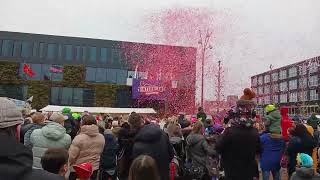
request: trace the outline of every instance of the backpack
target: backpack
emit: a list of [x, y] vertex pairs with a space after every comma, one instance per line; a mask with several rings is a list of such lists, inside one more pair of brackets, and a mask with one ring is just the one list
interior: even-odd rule
[[117, 166], [117, 155], [119, 147], [118, 144], [114, 138], [112, 134], [104, 134], [105, 140], [105, 146], [103, 151], [101, 155], [101, 168], [105, 170], [111, 169]]

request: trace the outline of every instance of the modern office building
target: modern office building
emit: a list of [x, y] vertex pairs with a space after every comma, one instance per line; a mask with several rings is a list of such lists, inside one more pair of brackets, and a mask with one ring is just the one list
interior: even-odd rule
[[288, 106], [290, 109], [289, 113], [294, 114], [298, 109], [304, 113], [307, 114], [318, 111], [319, 99], [318, 95], [319, 85], [319, 71], [320, 55], [319, 57], [315, 57], [293, 64], [285, 66], [280, 68], [274, 69], [251, 77], [251, 87], [257, 94], [256, 100], [258, 104], [261, 108], [268, 104], [273, 103], [279, 106]]
[[[156, 106], [171, 112], [180, 111], [190, 112], [194, 110], [195, 100], [195, 93], [196, 49], [189, 47], [170, 46], [95, 39], [46, 35], [11, 32], [0, 31], [0, 96], [5, 96], [18, 99], [24, 99], [28, 96], [34, 96], [36, 101], [42, 101], [39, 104], [35, 103], [36, 108], [49, 104], [83, 106], [97, 106], [130, 107], [136, 106], [143, 107], [150, 107]], [[159, 87], [164, 87], [167, 96], [160, 99], [154, 98], [133, 98], [130, 78], [133, 78], [137, 81], [156, 81]], [[25, 73], [24, 66], [28, 66], [33, 71], [34, 75], [30, 76]]]

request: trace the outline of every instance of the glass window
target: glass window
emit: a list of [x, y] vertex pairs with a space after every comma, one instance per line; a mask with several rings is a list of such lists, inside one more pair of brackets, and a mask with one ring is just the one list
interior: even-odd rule
[[62, 88], [61, 99], [61, 105], [68, 105], [72, 104], [73, 96], [72, 97], [73, 89], [74, 88]]
[[1, 50], [2, 52], [2, 40], [0, 38], [0, 57], [2, 55]]
[[273, 102], [275, 103], [279, 103], [279, 96], [277, 95], [273, 95]]
[[300, 91], [299, 94], [299, 100], [302, 101], [307, 101], [308, 99], [308, 91]]
[[119, 49], [112, 49], [112, 60], [113, 58], [112, 62], [116, 64], [119, 64], [120, 62], [120, 53]]
[[63, 54], [62, 56], [63, 52], [62, 54], [63, 50], [62, 46], [63, 45], [59, 44], [58, 49], [58, 53], [59, 59], [62, 59], [63, 58]]
[[280, 97], [280, 103], [287, 103], [287, 94], [281, 94]]
[[77, 106], [81, 106], [83, 103], [83, 89], [81, 88], [73, 88], [73, 96], [72, 105]]
[[286, 70], [282, 70], [281, 72], [280, 70], [280, 77], [281, 81], [282, 79], [286, 79], [287, 77], [287, 71]]
[[283, 92], [288, 90], [287, 83], [288, 82], [283, 82], [281, 83], [280, 84], [280, 91]]
[[55, 105], [60, 104], [59, 98], [60, 100], [59, 95], [60, 88], [58, 87], [52, 87], [51, 90], [51, 104]]
[[259, 76], [258, 79], [258, 85], [262, 85], [263, 83], [263, 76]]
[[289, 77], [293, 77], [297, 76], [297, 68], [295, 67], [293, 67], [289, 69]]
[[86, 70], [86, 81], [88, 81], [95, 82], [96, 80], [96, 68], [87, 67]]
[[299, 88], [306, 88], [307, 86], [307, 78], [305, 77], [300, 79], [299, 80]]
[[270, 92], [270, 87], [268, 86], [264, 86], [264, 94], [269, 94]]
[[18, 85], [4, 84], [2, 85], [0, 85], [0, 97], [7, 97], [16, 99], [21, 100], [25, 99], [27, 95], [27, 86]]
[[289, 90], [292, 90], [297, 89], [297, 80], [296, 79], [294, 80], [289, 81]]
[[273, 84], [272, 87], [272, 91], [275, 92], [279, 92], [279, 84]]
[[30, 42], [24, 41], [22, 42], [21, 53], [21, 57], [25, 58], [29, 58], [31, 56], [32, 52], [32, 43]]
[[82, 60], [81, 55], [81, 47], [80, 46], [76, 46], [76, 60], [78, 61]]
[[310, 76], [309, 79], [309, 86], [311, 87], [318, 86], [318, 75], [313, 75], [315, 76]]
[[87, 57], [87, 48], [86, 47], [82, 47], [82, 53], [83, 61], [86, 61]]
[[253, 77], [252, 80], [251, 84], [252, 82], [252, 86], [256, 86], [257, 84], [257, 77]]
[[19, 56], [19, 52], [21, 48], [21, 41], [15, 41], [14, 44], [13, 55], [15, 56]]
[[97, 48], [95, 47], [90, 47], [89, 56], [89, 61], [92, 62], [96, 62], [97, 52]]
[[40, 42], [39, 46], [40, 58], [44, 58], [45, 56], [45, 43], [41, 42]]
[[57, 54], [58, 47], [57, 44], [48, 44], [47, 57], [49, 59], [55, 59]]
[[318, 71], [318, 63], [314, 60], [312, 61], [311, 61], [309, 69], [309, 73], [314, 73]]
[[264, 104], [270, 104], [271, 100], [270, 102], [270, 96], [265, 96], [264, 99]]
[[272, 74], [272, 81], [278, 81], [278, 72], [276, 72]]
[[107, 81], [108, 83], [112, 83], [116, 84], [117, 82], [117, 70], [115, 69], [107, 69]]
[[269, 83], [270, 81], [270, 75], [265, 75], [264, 78], [264, 83]]
[[292, 102], [297, 102], [298, 101], [297, 94], [296, 92], [292, 92], [294, 93], [290, 93], [289, 101]]
[[12, 56], [13, 54], [13, 41], [11, 40], [3, 40], [2, 47], [2, 56]]
[[128, 76], [126, 77], [130, 78], [134, 78], [135, 74], [135, 71], [128, 71]]
[[24, 64], [22, 62], [20, 65], [20, 73], [23, 78], [23, 79], [28, 80], [43, 80], [42, 73], [42, 68], [41, 64], [28, 64], [30, 68], [31, 68], [34, 73], [34, 76], [32, 77], [30, 77], [24, 73], [23, 68]]
[[264, 98], [262, 97], [258, 99], [258, 104], [262, 105], [263, 103]]
[[34, 57], [38, 57], [38, 44], [39, 43], [35, 42], [33, 44], [33, 55]]
[[117, 72], [117, 84], [124, 85], [126, 84], [127, 76], [127, 70], [123, 70], [119, 69]]
[[101, 48], [100, 55], [100, 61], [104, 63], [108, 62], [107, 61], [107, 48]]
[[313, 100], [318, 100], [318, 95], [316, 90], [310, 90], [310, 98], [311, 102]]
[[54, 81], [62, 81], [63, 79], [63, 66], [61, 65], [51, 65], [49, 69], [49, 70], [51, 74], [51, 80]]
[[65, 58], [66, 60], [71, 61], [73, 57], [72, 56], [72, 45], [64, 45], [65, 49]]
[[103, 68], [97, 68], [96, 71], [96, 77], [95, 81], [98, 82], [106, 82], [107, 80], [107, 69]]
[[263, 87], [259, 86], [261, 87], [258, 87], [258, 93], [257, 91], [258, 95], [262, 95], [263, 93]]

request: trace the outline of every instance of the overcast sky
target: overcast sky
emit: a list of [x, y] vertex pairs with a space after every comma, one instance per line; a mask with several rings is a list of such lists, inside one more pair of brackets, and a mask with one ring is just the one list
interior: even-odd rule
[[[243, 87], [248, 86], [250, 76], [268, 70], [270, 63], [277, 67], [312, 57], [320, 55], [320, 0], [314, 0], [157, 0], [84, 0], [1, 0], [0, 11], [0, 30], [48, 34], [94, 38], [156, 43], [140, 28], [147, 14], [173, 8], [188, 8], [192, 7], [207, 8], [215, 12], [225, 12], [229, 18], [217, 21], [217, 26], [225, 27], [223, 33], [218, 33], [213, 43], [215, 53], [210, 57], [213, 61], [221, 59], [226, 69], [226, 85], [225, 94], [241, 94]], [[206, 98], [212, 98], [214, 94], [208, 93]]]

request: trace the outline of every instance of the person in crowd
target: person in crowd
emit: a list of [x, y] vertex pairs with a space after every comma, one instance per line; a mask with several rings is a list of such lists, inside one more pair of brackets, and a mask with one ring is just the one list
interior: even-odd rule
[[313, 126], [311, 127], [315, 130], [313, 131], [318, 131], [318, 127], [320, 123], [320, 119], [316, 117], [316, 113], [312, 113], [311, 117], [307, 120], [307, 124], [311, 126]]
[[43, 169], [51, 173], [60, 175], [61, 177], [65, 177], [65, 176], [68, 171], [68, 159], [69, 157], [68, 152], [67, 150], [63, 148], [59, 148], [55, 149], [56, 148], [50, 148], [52, 149], [47, 149], [41, 159], [41, 164]]
[[181, 138], [182, 136], [181, 127], [179, 123], [178, 124], [177, 119], [173, 118], [168, 122], [167, 130], [166, 130], [170, 138], [173, 137], [179, 137]]
[[271, 133], [276, 134], [281, 134], [281, 116], [280, 112], [275, 106], [270, 104], [271, 105], [267, 105], [265, 109], [266, 113], [266, 117], [265, 115], [264, 120], [265, 130]]
[[313, 167], [315, 171], [316, 172], [318, 165], [317, 149], [318, 141], [318, 137], [315, 136], [315, 132], [318, 132], [313, 130], [315, 129], [311, 128], [313, 127], [307, 124], [304, 124], [307, 129], [308, 133], [313, 137], [316, 144], [314, 148], [313, 149], [311, 157], [312, 157], [313, 161]]
[[307, 154], [303, 153], [299, 153], [296, 158], [297, 160], [297, 165], [296, 170], [292, 175], [290, 179], [291, 180], [320, 180], [320, 176], [313, 171], [315, 170], [311, 167], [313, 166], [313, 161], [311, 157]]
[[67, 107], [65, 107], [64, 109], [63, 107], [62, 114], [65, 115], [67, 117], [69, 117], [65, 120], [64, 125], [65, 128], [68, 135], [69, 134], [73, 140], [74, 138], [77, 134], [79, 130], [76, 125], [75, 121], [78, 121], [74, 119], [72, 115], [71, 109]]
[[231, 126], [225, 129], [223, 133], [218, 137], [216, 144], [216, 150], [221, 156], [221, 163], [224, 170], [226, 179], [231, 180], [237, 179], [238, 180], [248, 180], [255, 179], [259, 177], [258, 166], [256, 160], [256, 155], [260, 154], [261, 150], [260, 137], [257, 129], [253, 128], [253, 123], [252, 119], [257, 115], [254, 112], [255, 103], [252, 99], [255, 97], [255, 93], [248, 88], [244, 89], [244, 94], [237, 103], [232, 116], [230, 116]]
[[50, 116], [50, 121], [53, 121], [42, 127], [44, 128], [34, 130], [31, 135], [30, 140], [32, 146], [33, 156], [34, 158], [33, 167], [41, 169], [42, 168], [41, 163], [41, 158], [45, 152], [48, 148], [62, 148], [67, 149], [70, 147], [71, 141], [71, 137], [66, 133], [66, 129], [63, 127], [64, 121], [67, 118], [60, 113], [56, 112]]
[[73, 168], [75, 171], [75, 176], [77, 177], [76, 180], [91, 180], [92, 178], [93, 172], [94, 174], [93, 169], [93, 165], [90, 163], [83, 163], [75, 165], [74, 164]]
[[189, 125], [190, 127], [190, 122], [186, 119], [184, 113], [180, 113], [178, 117], [178, 122], [180, 125], [182, 129], [187, 128]]
[[274, 180], [280, 180], [280, 162], [285, 150], [285, 142], [281, 134], [276, 134], [265, 132], [260, 136], [260, 140], [262, 149], [260, 157], [260, 168], [261, 166], [263, 180], [269, 180], [270, 173], [272, 173], [273, 179]]
[[134, 160], [130, 168], [129, 172], [129, 176], [128, 180], [160, 180], [160, 176], [159, 174], [157, 165], [154, 159], [151, 157], [147, 155], [142, 155], [140, 156], [139, 156], [135, 159]]
[[103, 151], [101, 155], [100, 172], [100, 176], [99, 180], [116, 180], [117, 178], [117, 155], [119, 150], [119, 146], [118, 144], [115, 136], [109, 128], [110, 131], [105, 131], [104, 135], [105, 141], [105, 145]]
[[310, 133], [309, 134], [305, 125], [298, 123], [300, 124], [296, 124], [296, 125], [292, 131], [290, 131], [292, 138], [290, 138], [287, 148], [287, 153], [289, 162], [288, 167], [288, 173], [290, 178], [295, 169], [297, 163], [296, 158], [298, 153], [304, 153], [309, 155], [312, 156], [313, 150], [313, 149], [316, 145], [316, 143], [314, 139]]
[[294, 122], [298, 122], [302, 121], [303, 118], [301, 114], [300, 115], [300, 111], [298, 108], [295, 112], [295, 114], [292, 118], [292, 119]]
[[22, 113], [25, 113], [25, 115], [23, 115], [23, 124], [21, 125], [20, 136], [20, 141], [23, 145], [24, 143], [24, 136], [25, 134], [29, 129], [31, 125], [30, 124], [32, 123], [32, 119], [31, 116], [35, 113], [29, 114], [26, 113], [28, 112], [24, 109], [23, 108]]
[[33, 160], [32, 155], [32, 151], [19, 142], [20, 138], [19, 129], [20, 131], [20, 126], [23, 122], [22, 115], [21, 113], [13, 102], [5, 98], [0, 98], [0, 144], [2, 144], [0, 151], [0, 179], [7, 180], [38, 180], [42, 179], [51, 180], [63, 180], [63, 178], [57, 175], [42, 170], [32, 169]]
[[203, 179], [210, 179], [208, 173], [207, 165], [207, 161], [208, 157], [211, 157], [216, 156], [216, 152], [214, 146], [208, 144], [207, 140], [203, 134], [204, 130], [204, 127], [203, 122], [199, 121], [193, 125], [193, 129], [191, 133], [189, 135], [186, 140], [187, 146], [187, 152], [188, 160], [191, 160], [191, 163], [195, 166], [199, 167], [204, 170], [204, 174], [202, 174], [200, 178]]
[[140, 129], [137, 133], [135, 137], [133, 146], [132, 151], [132, 157], [135, 158], [141, 155], [148, 155], [155, 159], [159, 170], [160, 174], [162, 180], [169, 180], [169, 165], [174, 155], [174, 151], [172, 145], [171, 145], [167, 134], [160, 129], [157, 125], [153, 124], [146, 125], [142, 127], [143, 123], [141, 116], [137, 113], [134, 118], [129, 118], [129, 124], [135, 124], [136, 127], [140, 125]]
[[289, 140], [288, 129], [292, 127], [294, 126], [292, 125], [294, 125], [292, 120], [290, 119], [288, 115], [289, 109], [288, 107], [283, 107], [280, 109], [281, 115], [281, 129], [283, 138], [287, 143]]
[[207, 119], [207, 117], [206, 113], [205, 113], [203, 108], [201, 107], [198, 108], [197, 119], [201, 119], [202, 123], [203, 122]]
[[30, 140], [31, 135], [34, 130], [37, 129], [41, 129], [44, 125], [45, 117], [42, 113], [38, 112], [36, 112], [32, 117], [32, 123], [28, 124], [26, 128], [25, 126], [26, 133], [24, 135], [24, 145], [29, 148], [32, 148], [32, 144]]
[[[96, 180], [99, 167], [100, 163], [100, 157], [103, 150], [105, 144], [105, 140], [102, 134], [99, 133], [99, 129], [96, 122], [95, 118], [91, 115], [83, 117], [81, 125], [80, 132], [73, 140], [69, 150], [69, 162], [71, 166], [83, 163], [91, 163], [93, 166], [93, 173], [91, 177], [92, 180]], [[76, 175], [74, 169], [71, 169], [71, 174], [70, 172], [69, 180], [76, 180]]]

